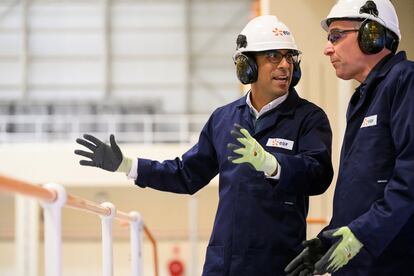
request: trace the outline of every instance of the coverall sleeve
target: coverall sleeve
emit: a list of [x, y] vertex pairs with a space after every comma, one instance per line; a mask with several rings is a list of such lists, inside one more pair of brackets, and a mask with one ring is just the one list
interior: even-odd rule
[[215, 149], [211, 140], [212, 134], [210, 128], [211, 117], [202, 130], [200, 134], [198, 142], [180, 158], [176, 157], [175, 159], [161, 162], [154, 160], [138, 158], [138, 177], [134, 183], [141, 187], [150, 187], [158, 190], [184, 194], [193, 194], [209, 183], [212, 178], [218, 173], [218, 163]]
[[298, 154], [292, 155], [276, 153], [276, 157], [282, 168], [278, 187], [292, 193], [307, 195], [315, 195], [322, 194], [329, 186], [333, 177], [333, 171], [331, 159], [332, 133], [327, 116], [320, 108], [307, 115], [305, 119], [299, 136], [296, 142], [298, 146]]
[[374, 256], [379, 256], [393, 239], [395, 238], [404, 226], [414, 214], [414, 128], [413, 124], [414, 120], [414, 70], [407, 70], [402, 72], [399, 76], [391, 109], [390, 129], [396, 152], [394, 170], [384, 190], [384, 197], [376, 201], [368, 211], [349, 224], [350, 229], [355, 235]]

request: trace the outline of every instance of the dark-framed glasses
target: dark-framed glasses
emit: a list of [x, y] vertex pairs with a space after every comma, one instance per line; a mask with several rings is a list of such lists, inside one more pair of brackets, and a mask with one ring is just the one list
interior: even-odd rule
[[263, 52], [263, 55], [265, 55], [268, 61], [271, 63], [277, 64], [281, 62], [284, 57], [289, 64], [297, 63], [299, 62], [300, 52], [298, 51], [288, 51], [284, 54], [277, 50], [270, 50], [272, 51], [267, 51]]
[[333, 44], [335, 44], [341, 39], [348, 33], [353, 32], [357, 32], [360, 30], [358, 29], [352, 29], [344, 30], [334, 29], [329, 32], [327, 37], [328, 41], [329, 41]]

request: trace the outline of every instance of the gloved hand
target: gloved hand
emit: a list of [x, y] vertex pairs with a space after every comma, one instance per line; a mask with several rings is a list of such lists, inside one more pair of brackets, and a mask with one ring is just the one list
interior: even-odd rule
[[284, 271], [289, 276], [309, 276], [313, 275], [314, 267], [316, 262], [325, 254], [328, 249], [323, 244], [320, 239], [314, 237], [313, 239], [305, 241], [302, 244], [303, 247], [305, 247], [300, 254], [287, 265]]
[[110, 146], [104, 143], [95, 137], [88, 134], [84, 134], [83, 139], [79, 138], [75, 140], [77, 143], [84, 146], [90, 150], [91, 152], [80, 150], [75, 150], [74, 153], [81, 156], [91, 159], [92, 160], [80, 160], [80, 165], [87, 166], [92, 166], [101, 168], [108, 171], [115, 172], [115, 171], [120, 172], [129, 173], [132, 166], [132, 159], [124, 157], [118, 145], [116, 144], [114, 135], [112, 133], [110, 136]]
[[248, 131], [237, 124], [234, 124], [234, 129], [231, 131], [231, 135], [243, 146], [230, 143], [226, 146], [231, 150], [239, 156], [228, 156], [228, 160], [235, 164], [246, 163], [250, 164], [255, 169], [258, 171], [262, 171], [269, 176], [275, 175], [277, 172], [278, 164], [275, 157], [271, 154], [264, 150], [262, 146], [250, 135]]
[[332, 239], [334, 237], [342, 236], [335, 244], [333, 244], [327, 252], [315, 265], [315, 272], [319, 274], [332, 273], [336, 271], [340, 268], [347, 264], [360, 250], [364, 245], [357, 239], [349, 228], [350, 227], [342, 227], [338, 229], [329, 230], [322, 233], [324, 237]]

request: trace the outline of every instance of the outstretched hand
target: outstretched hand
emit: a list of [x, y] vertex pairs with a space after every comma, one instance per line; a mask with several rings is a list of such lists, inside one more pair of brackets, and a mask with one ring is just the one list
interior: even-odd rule
[[90, 150], [90, 151], [79, 150], [75, 150], [74, 153], [81, 156], [90, 159], [88, 160], [79, 160], [80, 165], [98, 167], [111, 172], [120, 171], [127, 173], [131, 167], [131, 165], [126, 164], [122, 153], [119, 147], [116, 142], [113, 134], [110, 135], [110, 145], [104, 143], [100, 140], [93, 136], [88, 134], [84, 134], [83, 139], [81, 138], [76, 139], [76, 142]]

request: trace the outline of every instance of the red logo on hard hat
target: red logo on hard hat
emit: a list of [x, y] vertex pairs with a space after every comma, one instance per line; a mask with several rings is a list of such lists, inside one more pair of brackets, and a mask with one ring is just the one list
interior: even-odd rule
[[277, 29], [279, 28], [274, 28], [272, 32], [276, 35], [274, 36], [279, 36], [290, 35], [290, 32], [285, 30]]

